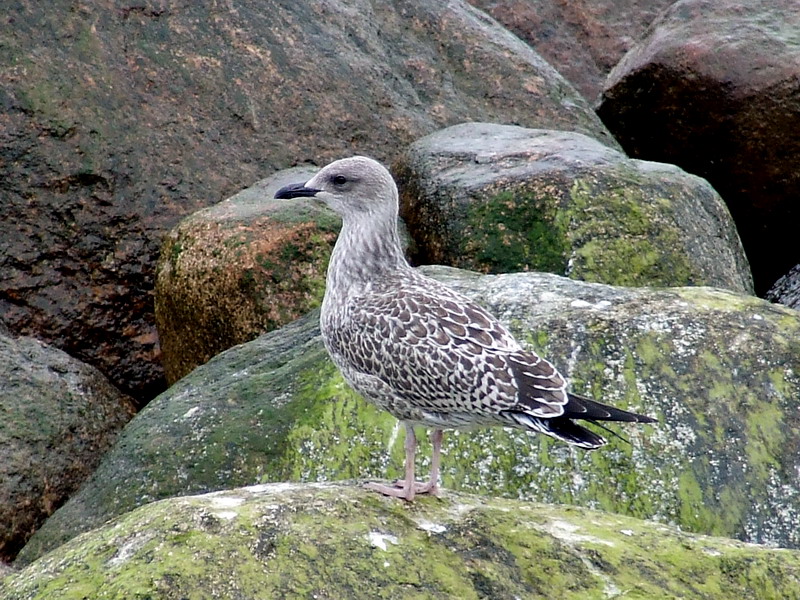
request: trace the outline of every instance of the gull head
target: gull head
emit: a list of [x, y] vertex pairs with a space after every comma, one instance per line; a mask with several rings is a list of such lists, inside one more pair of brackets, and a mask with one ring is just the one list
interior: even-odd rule
[[377, 161], [363, 156], [356, 156], [335, 161], [326, 166], [307, 182], [287, 185], [278, 190], [275, 195], [275, 199], [288, 199], [302, 197], [310, 197], [323, 203], [346, 219], [381, 214], [396, 217], [398, 208], [398, 194], [396, 185], [389, 171]]

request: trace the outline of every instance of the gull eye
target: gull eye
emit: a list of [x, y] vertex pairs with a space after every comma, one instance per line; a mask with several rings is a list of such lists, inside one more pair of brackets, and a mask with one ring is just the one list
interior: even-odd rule
[[336, 185], [342, 185], [346, 183], [347, 182], [347, 178], [345, 176], [341, 175], [336, 175], [332, 178], [332, 182]]

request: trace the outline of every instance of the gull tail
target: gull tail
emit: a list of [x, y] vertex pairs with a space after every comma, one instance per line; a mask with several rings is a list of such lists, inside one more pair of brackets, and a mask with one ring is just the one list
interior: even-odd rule
[[564, 413], [556, 417], [548, 418], [537, 417], [521, 412], [507, 411], [502, 415], [516, 426], [547, 435], [573, 445], [586, 449], [596, 449], [606, 444], [607, 440], [602, 436], [574, 421], [573, 419], [581, 419], [589, 422], [625, 441], [626, 439], [597, 421], [621, 422], [654, 423], [656, 419], [606, 405], [576, 394], [568, 393], [568, 402], [564, 408]]
[[564, 408], [564, 412], [561, 417], [582, 419], [592, 421], [608, 421], [627, 422], [650, 423], [656, 422], [656, 419], [646, 416], [609, 406], [580, 395], [568, 392], [568, 401]]

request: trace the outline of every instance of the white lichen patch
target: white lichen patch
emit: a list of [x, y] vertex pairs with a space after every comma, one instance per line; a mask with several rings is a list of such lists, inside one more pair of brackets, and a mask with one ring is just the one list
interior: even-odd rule
[[332, 485], [325, 482], [310, 482], [306, 483], [296, 482], [278, 482], [276, 483], [270, 483], [260, 484], [239, 488], [253, 495], [282, 495], [296, 490], [312, 488], [315, 489], [323, 489]]
[[539, 299], [542, 302], [555, 302], [561, 299], [560, 295], [553, 292], [546, 291], [541, 293]]
[[190, 419], [200, 412], [201, 408], [198, 406], [194, 406], [184, 413], [181, 417], [182, 420]]
[[370, 531], [367, 535], [367, 539], [371, 545], [387, 552], [387, 546], [386, 542], [396, 545], [398, 544], [398, 540], [396, 536], [376, 531]]
[[233, 511], [214, 511], [212, 514], [216, 517], [222, 520], [226, 520], [227, 521], [235, 519], [237, 517], [237, 513]]
[[244, 498], [237, 496], [216, 496], [211, 498], [211, 506], [214, 508], [231, 508], [239, 506], [245, 502]]
[[285, 392], [280, 394], [273, 396], [270, 402], [273, 407], [281, 407], [291, 402], [294, 398], [293, 394], [289, 392]]
[[458, 521], [463, 520], [463, 516], [467, 513], [475, 509], [475, 505], [460, 502], [456, 502], [447, 508], [447, 515], [454, 521]]
[[425, 519], [421, 519], [416, 521], [417, 526], [422, 530], [427, 532], [431, 534], [439, 534], [444, 533], [447, 529], [447, 527], [443, 525], [438, 523], [434, 523]]
[[542, 530], [563, 542], [570, 544], [589, 543], [599, 544], [612, 547], [615, 545], [612, 541], [602, 539], [597, 537], [579, 533], [580, 527], [572, 523], [559, 520], [555, 520], [543, 525], [536, 525], [538, 529]]
[[105, 564], [109, 567], [120, 567], [135, 555], [138, 550], [155, 537], [155, 531], [147, 531], [143, 533], [136, 533], [128, 540], [119, 547], [117, 551]]
[[605, 310], [611, 307], [612, 303], [607, 300], [601, 300], [595, 303], [589, 302], [585, 300], [581, 299], [575, 299], [570, 302], [570, 306], [574, 308], [580, 308], [600, 310]]
[[[606, 598], [614, 598], [622, 596], [623, 594], [619, 587], [612, 582], [608, 576], [602, 575], [605, 580], [604, 583], [603, 593]], [[598, 571], [596, 574], [599, 574], [599, 569]], [[587, 560], [586, 562], [592, 563]]]
[[[257, 495], [268, 493], [277, 485], [272, 483], [269, 484], [258, 484], [250, 486], [244, 487], [243, 489], [252, 494]], [[282, 484], [277, 484], [278, 485], [284, 485]]]
[[589, 302], [581, 299], [576, 299], [570, 302], [570, 306], [574, 308], [588, 308], [592, 306], [593, 305]]

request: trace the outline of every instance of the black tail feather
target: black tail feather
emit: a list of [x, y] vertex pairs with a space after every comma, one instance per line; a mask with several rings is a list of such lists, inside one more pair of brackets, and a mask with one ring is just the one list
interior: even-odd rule
[[579, 395], [568, 393], [568, 401], [563, 414], [555, 417], [538, 417], [522, 411], [503, 411], [499, 414], [516, 426], [532, 431], [539, 432], [573, 445], [586, 449], [596, 449], [606, 444], [606, 439], [572, 419], [582, 419], [620, 439], [629, 443], [625, 438], [599, 422], [625, 422], [654, 423], [656, 419], [609, 406]]
[[546, 424], [547, 434], [566, 442], [587, 449], [596, 449], [606, 444], [605, 438], [575, 422], [568, 418], [560, 417], [549, 419], [543, 419]]
[[568, 395], [568, 402], [564, 407], [563, 417], [582, 419], [589, 421], [609, 421], [628, 422], [649, 423], [656, 422], [656, 419], [647, 416], [634, 413], [603, 404], [586, 397], [569, 392]]
[[606, 440], [601, 436], [589, 430], [568, 418], [564, 417], [545, 418], [533, 416], [527, 413], [515, 411], [504, 411], [500, 413], [509, 423], [526, 430], [542, 433], [570, 444], [587, 449], [595, 449], [605, 444]]

